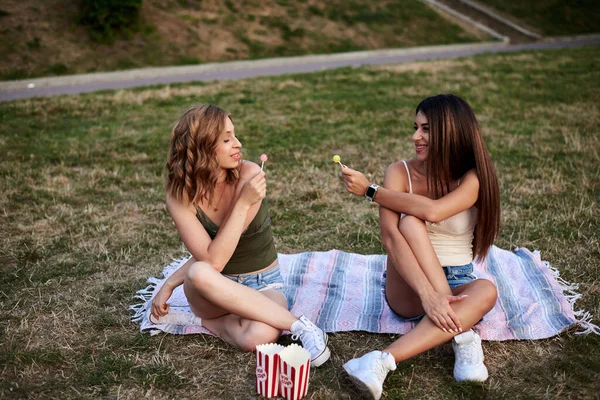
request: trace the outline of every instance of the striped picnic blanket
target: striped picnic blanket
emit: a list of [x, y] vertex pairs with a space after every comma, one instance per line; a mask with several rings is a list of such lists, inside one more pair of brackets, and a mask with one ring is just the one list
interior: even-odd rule
[[[332, 250], [327, 252], [310, 252], [279, 256], [280, 267], [286, 286], [286, 295], [295, 315], [305, 315], [327, 332], [351, 331], [356, 330], [372, 332], [404, 334], [410, 330], [414, 323], [401, 318], [390, 309], [385, 299], [384, 290], [386, 255], [362, 255]], [[574, 311], [574, 302], [581, 296], [576, 292], [577, 286], [561, 279], [557, 270], [541, 259], [539, 253], [520, 248], [512, 252], [493, 246], [484, 262], [474, 264], [474, 274], [479, 278], [485, 278], [494, 282], [498, 288], [499, 298], [494, 308], [474, 327], [485, 340], [541, 339], [553, 336], [576, 324], [586, 333], [600, 334], [600, 329], [591, 322], [592, 315], [584, 311]], [[137, 297], [144, 301], [130, 308], [136, 312], [132, 319], [141, 323], [141, 331], [149, 330], [153, 334], [161, 331], [176, 334], [211, 333], [199, 325], [197, 317], [194, 322], [181, 287], [177, 288], [169, 301], [173, 314], [185, 317], [175, 323], [155, 324], [149, 320], [149, 307], [153, 293], [161, 286], [165, 279], [149, 278], [149, 286], [139, 291]], [[165, 278], [186, 262], [188, 257], [173, 262], [163, 270]]]

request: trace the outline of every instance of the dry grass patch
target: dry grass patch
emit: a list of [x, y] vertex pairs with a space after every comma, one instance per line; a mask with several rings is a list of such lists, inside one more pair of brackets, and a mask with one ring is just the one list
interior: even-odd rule
[[369, 69], [377, 71], [389, 71], [395, 73], [404, 73], [411, 72], [413, 73], [424, 72], [433, 74], [441, 72], [448, 72], [452, 70], [457, 70], [476, 67], [477, 65], [473, 60], [467, 59], [455, 60], [457, 59], [448, 59], [446, 60], [439, 60], [428, 62], [419, 62], [396, 64], [389, 64], [385, 65], [368, 67]]

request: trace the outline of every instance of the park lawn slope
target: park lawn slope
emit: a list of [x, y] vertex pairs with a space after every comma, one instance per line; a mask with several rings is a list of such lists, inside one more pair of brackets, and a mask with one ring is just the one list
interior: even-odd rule
[[460, 43], [491, 39], [487, 36], [468, 27], [464, 28], [438, 14], [436, 10], [418, 0], [380, 0], [368, 2], [355, 0], [311, 1], [284, 1], [280, 0], [246, 1], [143, 0], [140, 21], [110, 37], [112, 44], [105, 38], [94, 42], [84, 27], [77, 22], [79, 17], [78, 7], [69, 2], [50, 0], [43, 2], [31, 0], [7, 0], [0, 5], [0, 55], [0, 79], [4, 80], [128, 69], [154, 66], [183, 65], [238, 60], [377, 49]]

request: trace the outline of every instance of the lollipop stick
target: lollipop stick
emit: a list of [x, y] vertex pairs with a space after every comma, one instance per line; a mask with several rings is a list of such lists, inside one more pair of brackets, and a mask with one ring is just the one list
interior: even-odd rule
[[268, 160], [268, 156], [267, 155], [263, 153], [263, 155], [262, 153], [260, 157], [261, 163], [261, 171], [263, 171], [264, 163]]

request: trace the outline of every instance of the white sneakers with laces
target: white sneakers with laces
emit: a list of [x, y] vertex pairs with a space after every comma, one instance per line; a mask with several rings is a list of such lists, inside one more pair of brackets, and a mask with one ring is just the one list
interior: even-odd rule
[[456, 381], [485, 381], [488, 377], [488, 372], [483, 362], [484, 358], [480, 336], [472, 330], [470, 330], [454, 337], [452, 341], [452, 345], [455, 355], [454, 377]]
[[311, 321], [302, 315], [298, 320], [293, 323], [290, 330], [292, 334], [292, 339], [296, 340], [300, 339], [303, 348], [309, 352], [311, 356], [311, 367], [318, 367], [328, 360], [330, 356], [330, 351], [327, 346], [328, 338], [325, 332], [324, 332]]
[[372, 398], [376, 400], [380, 399], [383, 389], [383, 383], [388, 373], [396, 369], [396, 363], [394, 358], [390, 353], [378, 351], [377, 350], [366, 354], [359, 358], [353, 359], [344, 364], [344, 368], [355, 385], [366, 398]]
[[[383, 383], [389, 372], [396, 369], [396, 363], [394, 358], [389, 352], [373, 351], [358, 358], [353, 359], [344, 364], [344, 368], [353, 382], [365, 398], [380, 399], [383, 389]], [[455, 356], [454, 376], [457, 381], [485, 381], [488, 377], [488, 371], [483, 363], [484, 359], [480, 336], [472, 330], [470, 330], [454, 337], [452, 343]]]

